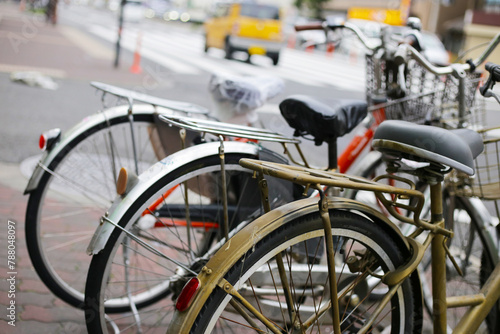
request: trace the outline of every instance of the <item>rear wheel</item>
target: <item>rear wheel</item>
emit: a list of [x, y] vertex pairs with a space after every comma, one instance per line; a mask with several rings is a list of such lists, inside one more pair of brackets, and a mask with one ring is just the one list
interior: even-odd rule
[[45, 171], [36, 189], [30, 193], [26, 211], [25, 233], [27, 246], [32, 264], [43, 283], [58, 297], [76, 307], [82, 308], [86, 274], [91, 259], [85, 253], [85, 249], [99, 223], [99, 219], [109, 207], [116, 196], [116, 177], [121, 166], [135, 171], [135, 160], [133, 154], [131, 128], [133, 128], [137, 155], [137, 166], [140, 173], [158, 160], [152, 139], [158, 133], [152, 113], [136, 113], [134, 117], [134, 123], [130, 123], [127, 116], [111, 117], [89, 129], [73, 140], [55, 157], [50, 165], [44, 167]]
[[279, 53], [272, 53], [274, 54], [270, 54], [269, 56], [271, 59], [274, 66], [278, 65], [279, 61], [280, 55]]
[[208, 43], [207, 37], [205, 34], [204, 45], [204, 52], [207, 53], [209, 48]]
[[[132, 203], [117, 223], [127, 230], [129, 235], [116, 228], [110, 237], [104, 249], [92, 258], [85, 291], [87, 326], [89, 333], [112, 333], [117, 326], [120, 330], [146, 333], [153, 332], [166, 328], [174, 311], [174, 300], [188, 279], [198, 272], [205, 261], [202, 257], [221, 236], [221, 225], [224, 220], [220, 159], [218, 154], [186, 163], [157, 181]], [[242, 168], [238, 163], [239, 159], [250, 156], [241, 154], [226, 154], [226, 188], [228, 192], [228, 221], [231, 229], [243, 221], [259, 215], [261, 202], [256, 180], [249, 171]], [[280, 204], [279, 194], [273, 195], [276, 205]]]
[[228, 59], [232, 59], [232, 55], [234, 51], [229, 41], [229, 38], [226, 38], [225, 41], [224, 49], [225, 53], [225, 58]]

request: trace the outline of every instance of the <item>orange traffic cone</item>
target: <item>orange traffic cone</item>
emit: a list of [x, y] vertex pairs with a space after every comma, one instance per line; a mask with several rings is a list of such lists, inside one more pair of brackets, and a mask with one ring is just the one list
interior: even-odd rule
[[142, 73], [142, 69], [140, 65], [141, 58], [140, 51], [141, 45], [142, 33], [140, 32], [137, 37], [137, 42], [136, 49], [134, 53], [134, 60], [132, 65], [130, 68], [130, 72], [134, 74], [138, 74]]
[[310, 53], [314, 52], [315, 48], [315, 45], [312, 43], [308, 43], [307, 45], [306, 43], [305, 51]]
[[326, 54], [327, 56], [332, 57], [333, 57], [334, 51], [335, 51], [335, 47], [333, 43], [328, 43], [327, 45]]

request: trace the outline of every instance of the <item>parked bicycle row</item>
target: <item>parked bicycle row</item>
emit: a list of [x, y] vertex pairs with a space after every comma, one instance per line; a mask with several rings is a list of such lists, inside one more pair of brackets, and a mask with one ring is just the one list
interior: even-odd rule
[[[500, 327], [498, 301], [498, 238], [494, 219], [482, 201], [500, 199], [498, 171], [498, 132], [482, 129], [478, 135], [481, 107], [476, 96], [479, 80], [478, 68], [500, 41], [498, 35], [477, 60], [445, 67], [434, 67], [420, 53], [412, 39], [395, 39], [387, 29], [378, 43], [368, 40], [355, 26], [322, 24], [300, 28], [354, 32], [367, 49], [367, 101], [340, 101], [329, 105], [303, 94], [285, 98], [280, 104], [280, 112], [295, 134], [293, 138], [250, 125], [260, 125], [256, 109], [283, 90], [283, 81], [273, 78], [213, 76], [210, 87], [220, 107], [215, 114], [191, 103], [163, 100], [101, 83], [92, 83], [103, 95], [103, 102], [109, 103], [109, 97], [127, 101], [127, 105], [107, 108], [83, 121], [63, 136], [56, 129], [42, 135], [40, 145], [46, 150], [25, 191], [29, 196], [26, 218], [26, 239], [31, 260], [40, 278], [57, 297], [84, 311], [90, 333], [165, 331], [170, 324], [169, 332], [253, 331], [276, 332], [419, 332], [426, 323], [434, 324], [435, 333], [455, 328], [495, 333]], [[299, 142], [305, 139], [327, 144], [328, 166], [319, 170], [306, 162]], [[497, 65], [487, 65], [488, 80], [480, 92], [487, 97], [496, 97], [491, 89], [500, 76]], [[343, 153], [337, 155], [337, 139], [355, 129], [360, 130]], [[286, 155], [264, 146], [264, 142], [280, 143]], [[464, 306], [473, 306], [470, 315], [464, 317]], [[432, 244], [432, 257], [424, 252]]]

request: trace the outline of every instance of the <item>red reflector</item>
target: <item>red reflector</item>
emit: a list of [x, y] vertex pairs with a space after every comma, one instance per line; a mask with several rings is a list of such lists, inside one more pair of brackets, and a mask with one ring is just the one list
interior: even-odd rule
[[185, 311], [190, 305], [194, 298], [200, 286], [200, 281], [195, 277], [190, 280], [187, 283], [184, 287], [179, 296], [176, 303], [176, 309], [181, 312]]
[[39, 139], [39, 147], [41, 151], [45, 150], [47, 141], [46, 142], [46, 138], [44, 134], [42, 134]]

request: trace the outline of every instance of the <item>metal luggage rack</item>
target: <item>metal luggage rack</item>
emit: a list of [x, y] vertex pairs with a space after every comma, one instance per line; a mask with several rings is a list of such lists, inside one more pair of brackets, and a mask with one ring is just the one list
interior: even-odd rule
[[186, 102], [176, 101], [164, 99], [141, 93], [134, 91], [111, 85], [98, 82], [91, 82], [90, 85], [103, 92], [102, 99], [104, 103], [105, 96], [108, 94], [127, 101], [131, 110], [134, 102], [140, 102], [149, 104], [155, 107], [160, 107], [182, 112], [189, 114], [206, 114], [210, 112], [207, 108]]
[[[208, 134], [218, 137], [221, 142], [221, 146], [224, 139], [228, 137], [235, 139], [243, 139], [253, 141], [271, 142], [280, 144], [284, 147], [284, 152], [289, 158], [291, 162], [297, 165], [309, 167], [307, 160], [300, 147], [301, 140], [285, 136], [279, 133], [264, 129], [204, 119], [188, 117], [168, 115], [160, 115], [159, 118], [166, 123], [183, 129], [201, 133], [202, 137]], [[296, 160], [288, 148], [287, 144], [293, 144], [297, 152], [300, 157], [300, 161]]]
[[293, 138], [287, 137], [281, 134], [269, 130], [251, 127], [240, 125], [221, 122], [203, 119], [197, 119], [189, 117], [160, 115], [159, 118], [163, 121], [169, 124], [185, 129], [206, 134], [211, 134], [217, 136], [243, 138], [253, 140], [274, 142], [281, 143], [300, 144], [300, 140]]
[[477, 131], [483, 136], [484, 150], [475, 160], [475, 164], [476, 174], [472, 177], [453, 171], [447, 179], [447, 183], [456, 195], [470, 197], [476, 197], [487, 200], [500, 200], [500, 126], [494, 128]]

